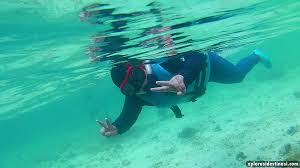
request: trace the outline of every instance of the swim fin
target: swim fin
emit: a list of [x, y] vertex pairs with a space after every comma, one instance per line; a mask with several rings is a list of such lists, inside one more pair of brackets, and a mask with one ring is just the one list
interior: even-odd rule
[[254, 52], [254, 54], [260, 57], [260, 61], [265, 67], [269, 69], [272, 68], [272, 62], [270, 57], [258, 49], [255, 49]]

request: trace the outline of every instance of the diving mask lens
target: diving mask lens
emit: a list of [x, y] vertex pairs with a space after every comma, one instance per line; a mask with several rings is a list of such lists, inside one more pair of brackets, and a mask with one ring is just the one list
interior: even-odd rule
[[130, 73], [128, 80], [124, 86], [122, 90], [123, 94], [128, 95], [133, 95], [139, 92], [145, 80], [146, 76], [145, 72], [143, 70], [136, 68], [134, 68]]

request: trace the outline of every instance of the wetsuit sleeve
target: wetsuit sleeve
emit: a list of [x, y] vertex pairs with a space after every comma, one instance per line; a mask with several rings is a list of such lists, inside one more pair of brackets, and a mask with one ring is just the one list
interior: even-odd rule
[[143, 104], [141, 102], [137, 97], [127, 96], [126, 96], [122, 111], [118, 118], [112, 123], [113, 125], [117, 127], [119, 135], [127, 131], [136, 121], [142, 109]]
[[184, 78], [184, 82], [186, 86], [187, 86], [193, 82], [196, 78], [200, 70], [202, 65], [201, 61], [203, 60], [202, 54], [197, 52], [190, 52], [184, 57], [185, 59], [184, 64], [182, 68], [180, 69], [178, 74], [182, 75]]

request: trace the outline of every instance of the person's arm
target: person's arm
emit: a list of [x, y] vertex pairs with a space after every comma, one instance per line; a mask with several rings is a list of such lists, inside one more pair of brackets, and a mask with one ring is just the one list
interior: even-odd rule
[[118, 130], [118, 134], [121, 134], [127, 131], [136, 121], [142, 109], [143, 103], [142, 105], [141, 100], [136, 97], [128, 96], [126, 96], [122, 111], [118, 118], [112, 123], [117, 129]]
[[188, 55], [184, 57], [185, 60], [183, 66], [179, 71], [178, 74], [183, 76], [184, 78], [184, 83], [186, 87], [194, 81], [200, 71], [202, 64], [204, 54], [194, 51], [190, 51], [192, 52], [185, 53]]

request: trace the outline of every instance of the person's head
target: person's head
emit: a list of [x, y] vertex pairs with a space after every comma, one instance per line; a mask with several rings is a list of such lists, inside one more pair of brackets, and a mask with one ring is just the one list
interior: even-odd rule
[[120, 88], [121, 92], [125, 95], [131, 96], [136, 94], [140, 92], [142, 88], [146, 83], [147, 74], [143, 63], [139, 62], [128, 62], [124, 63], [120, 63], [115, 66], [111, 69], [111, 77], [113, 82], [116, 86]]

